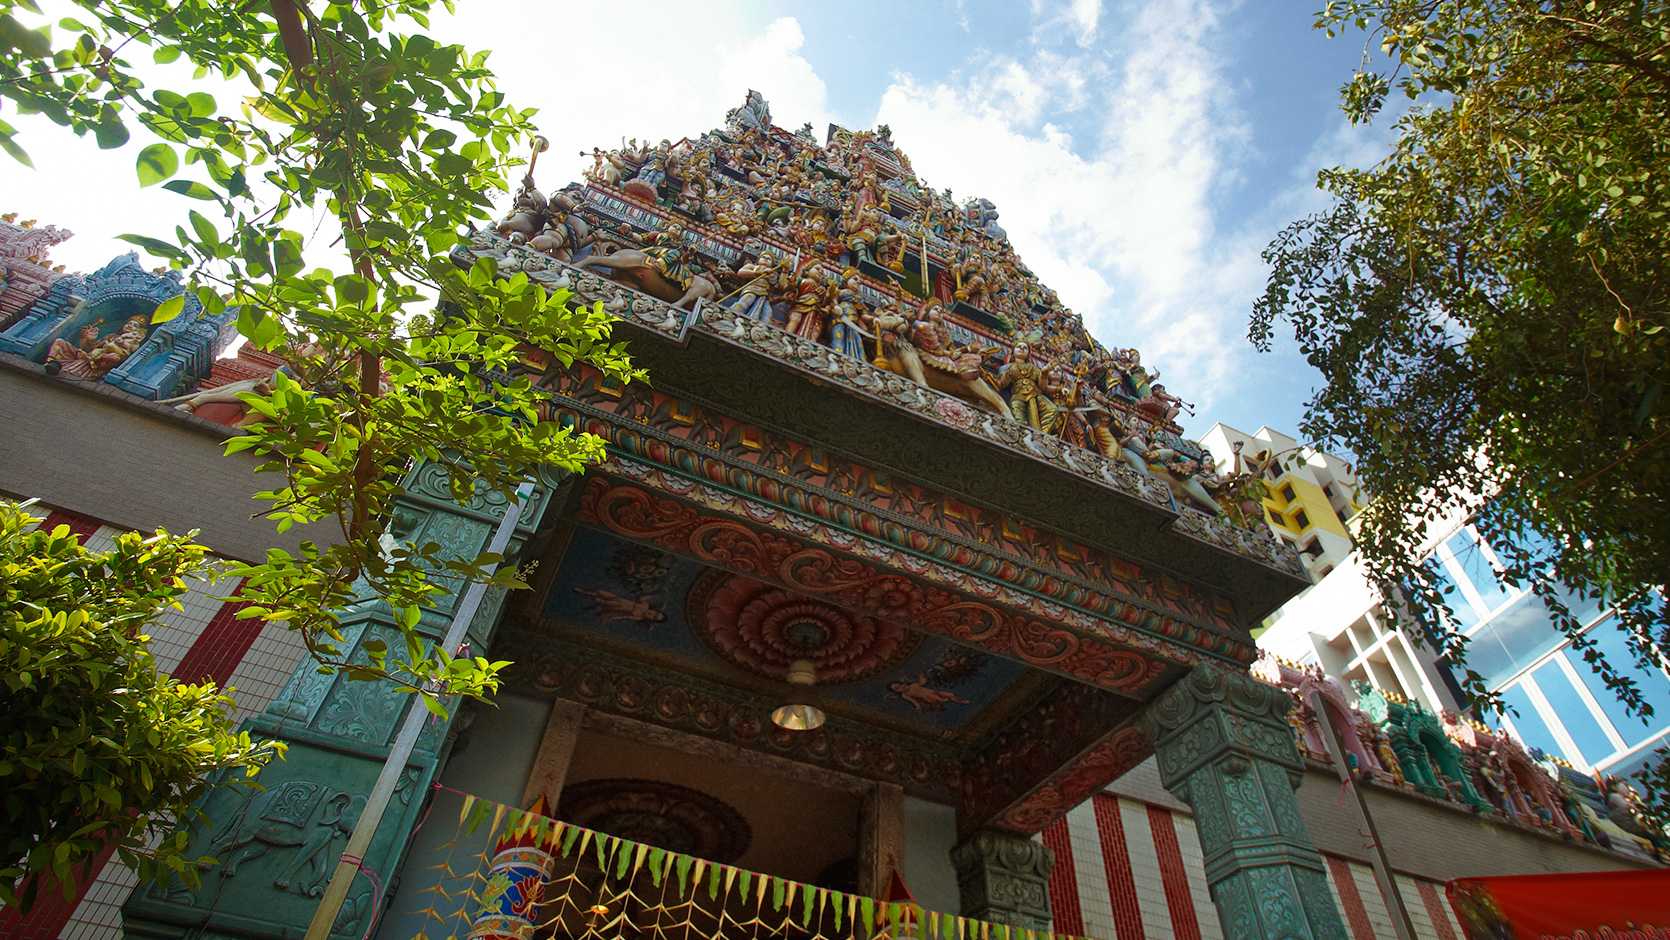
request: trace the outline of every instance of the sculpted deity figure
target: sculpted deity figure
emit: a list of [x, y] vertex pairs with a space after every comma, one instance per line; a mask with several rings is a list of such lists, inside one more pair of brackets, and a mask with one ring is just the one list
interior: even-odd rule
[[861, 261], [873, 261], [873, 248], [883, 226], [882, 214], [873, 202], [863, 201], [850, 209], [844, 224], [847, 248], [852, 254], [854, 263]]
[[841, 354], [860, 359], [865, 359], [864, 336], [874, 336], [865, 328], [870, 326], [873, 318], [858, 289], [858, 271], [849, 267], [843, 274], [840, 288], [836, 296], [835, 314], [830, 329], [830, 346]]
[[1401, 787], [1407, 787], [1407, 781], [1401, 767], [1401, 763], [1387, 740], [1382, 736], [1376, 743], [1376, 752], [1382, 765], [1391, 776], [1395, 785]]
[[499, 234], [508, 238], [519, 234], [525, 239], [534, 237], [543, 226], [548, 200], [533, 185], [530, 177], [524, 179], [514, 198], [511, 212], [495, 227]]
[[52, 341], [45, 361], [58, 364], [64, 376], [91, 381], [102, 378], [133, 354], [146, 339], [149, 325], [148, 317], [140, 315], [129, 318], [119, 330], [100, 339], [99, 328], [103, 321], [97, 320], [81, 329], [79, 336], [79, 344], [73, 344], [61, 338]]
[[1053, 403], [1059, 416], [1055, 432], [1065, 440], [1079, 446], [1088, 446], [1088, 423], [1083, 413], [1077, 410], [1082, 403], [1082, 386], [1073, 370], [1058, 361], [1054, 361], [1046, 368], [1042, 383], [1043, 391]]
[[742, 315], [763, 322], [771, 322], [773, 318], [772, 304], [775, 300], [791, 298], [797, 287], [791, 260], [779, 256], [769, 249], [761, 252], [757, 259], [740, 267], [737, 274], [748, 280], [727, 305]]
[[1180, 411], [1193, 406], [1166, 392], [1164, 384], [1150, 384], [1149, 389], [1149, 396], [1138, 399], [1135, 406], [1164, 423], [1169, 423], [1175, 420]]
[[815, 341], [821, 338], [827, 309], [835, 297], [837, 286], [833, 278], [824, 276], [821, 270], [815, 265], [808, 265], [798, 280], [785, 327], [788, 331]]
[[757, 212], [744, 197], [737, 196], [728, 200], [715, 214], [715, 219], [722, 229], [732, 236], [740, 239], [763, 231], [764, 225]]
[[1187, 455], [1165, 448], [1154, 453], [1160, 458], [1162, 473], [1161, 480], [1166, 482], [1179, 502], [1192, 503], [1195, 507], [1215, 516], [1223, 512], [1222, 508], [1205, 489], [1199, 478], [1201, 464]]
[[1047, 433], [1053, 433], [1061, 420], [1054, 403], [1045, 393], [1042, 382], [1045, 370], [1032, 361], [1032, 350], [1029, 342], [1021, 340], [1014, 345], [1009, 362], [1001, 370], [995, 383], [996, 389], [1009, 391], [1008, 409], [1014, 420]]
[[670, 160], [672, 147], [670, 141], [664, 140], [659, 145], [645, 153], [635, 176], [622, 185], [622, 190], [637, 199], [653, 204], [659, 200], [659, 188], [667, 179], [667, 167]]
[[987, 288], [985, 258], [980, 249], [964, 247], [953, 264], [953, 271], [957, 286], [953, 296], [957, 301], [965, 301], [978, 305], [985, 299]]

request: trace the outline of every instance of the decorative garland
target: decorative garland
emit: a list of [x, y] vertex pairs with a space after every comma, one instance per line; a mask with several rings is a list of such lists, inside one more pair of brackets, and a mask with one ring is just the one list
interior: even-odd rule
[[[657, 940], [804, 938], [808, 940], [1037, 940], [1080, 940], [1062, 935], [935, 912], [911, 902], [885, 901], [746, 870], [610, 835], [542, 815], [543, 801], [528, 811], [436, 786], [463, 797], [455, 838], [439, 849], [450, 856], [424, 868], [441, 873], [440, 880], [420, 892], [431, 896], [427, 909], [423, 937], [468, 937], [472, 940], [522, 940], [551, 931], [585, 940], [611, 940], [627, 934]], [[485, 824], [491, 849], [462, 860], [468, 868], [462, 873], [451, 858], [463, 836], [476, 834]]]

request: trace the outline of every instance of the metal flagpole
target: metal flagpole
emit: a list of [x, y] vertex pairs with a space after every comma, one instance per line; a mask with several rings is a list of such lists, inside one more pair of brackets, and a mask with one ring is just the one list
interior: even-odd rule
[[1390, 865], [1388, 857], [1360, 786], [1355, 778], [1350, 772], [1341, 731], [1335, 724], [1322, 696], [1316, 693], [1312, 704], [1323, 725], [1328, 731], [1334, 764], [1343, 784], [1351, 790], [1365, 824], [1374, 850], [1371, 861], [1384, 898], [1392, 915], [1394, 928], [1399, 940], [1418, 940]]
[[[367, 805], [351, 835], [305, 936], [305, 940], [327, 940], [349, 890], [430, 713], [415, 700], [369, 797]], [[487, 585], [473, 581], [465, 591], [440, 647], [450, 652], [458, 648], [485, 595]], [[502, 555], [534, 490], [533, 482], [524, 482], [519, 488], [485, 551]]]

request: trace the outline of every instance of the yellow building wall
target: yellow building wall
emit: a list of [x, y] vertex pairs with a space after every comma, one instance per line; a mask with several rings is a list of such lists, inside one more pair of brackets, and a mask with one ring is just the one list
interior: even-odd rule
[[[1306, 528], [1318, 528], [1349, 538], [1349, 533], [1339, 519], [1322, 488], [1307, 480], [1288, 474], [1281, 477], [1270, 485], [1270, 494], [1263, 502], [1278, 525], [1296, 534], [1301, 533]], [[1302, 528], [1293, 520], [1300, 509], [1304, 509], [1310, 525]], [[1294, 493], [1294, 500], [1288, 501], [1282, 498], [1282, 489], [1290, 486]]]

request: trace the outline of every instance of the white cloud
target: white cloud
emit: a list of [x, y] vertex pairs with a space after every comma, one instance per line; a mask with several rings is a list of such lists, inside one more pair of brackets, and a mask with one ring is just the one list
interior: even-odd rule
[[[617, 146], [623, 137], [679, 139], [719, 126], [727, 110], [741, 104], [749, 88], [760, 90], [772, 104], [779, 123], [795, 127], [810, 119], [819, 130], [830, 119], [825, 85], [799, 51], [805, 40], [800, 26], [792, 17], [761, 25], [724, 6], [664, 0], [618, 0], [604, 8], [603, 22], [580, 26], [571, 8], [539, 0], [506, 0], [492, 4], [461, 4], [457, 16], [436, 15], [429, 35], [474, 50], [493, 49], [489, 63], [510, 103], [540, 109], [535, 121], [553, 145], [539, 163], [538, 178], [549, 189], [578, 178], [592, 160], [576, 155], [595, 146]], [[10, 118], [36, 163], [33, 171], [0, 155], [0, 209], [76, 231], [76, 237], [54, 249], [51, 256], [73, 270], [92, 271], [128, 248], [115, 237], [129, 231], [167, 238], [195, 204], [158, 188], [140, 190], [133, 167], [143, 132], [122, 150], [102, 151], [39, 117]], [[164, 87], [211, 91], [224, 107], [234, 106], [239, 92], [175, 71]], [[336, 235], [328, 219], [314, 247], [322, 250]], [[311, 231], [316, 220], [302, 216], [291, 223]], [[149, 57], [148, 51], [136, 44], [128, 51], [140, 61]], [[47, 21], [72, 11], [46, 7]], [[321, 263], [331, 260], [324, 252], [309, 251]]]
[[[934, 185], [994, 200], [1017, 251], [1108, 346], [1136, 346], [1167, 375], [1173, 391], [1207, 403], [1226, 389], [1230, 363], [1248, 351], [1242, 338], [1248, 303], [1261, 283], [1260, 241], [1220, 237], [1212, 202], [1246, 133], [1210, 47], [1218, 17], [1205, 0], [1156, 0], [1134, 11], [1120, 27], [1119, 57], [1061, 52], [1045, 44], [1027, 61], [996, 61], [952, 81], [924, 83], [903, 74], [884, 94], [878, 120], [889, 124], [918, 171]], [[1099, 11], [1084, 7], [1078, 26], [1095, 29]]]

